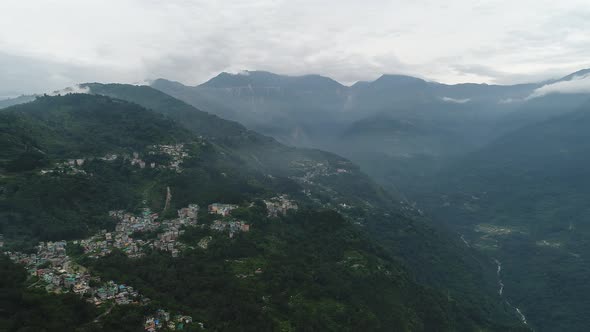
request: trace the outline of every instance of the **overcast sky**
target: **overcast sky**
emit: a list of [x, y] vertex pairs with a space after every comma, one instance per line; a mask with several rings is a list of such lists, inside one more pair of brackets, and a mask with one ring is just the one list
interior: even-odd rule
[[336, 0], [231, 0], [0, 0], [0, 96], [23, 93], [51, 91], [78, 83], [90, 81], [135, 83], [162, 77], [192, 85], [200, 83], [222, 71], [263, 70], [292, 75], [314, 73], [329, 76], [345, 84], [374, 79], [384, 73], [403, 73], [448, 83], [465, 82], [509, 83], [540, 80], [559, 76], [590, 66], [590, 7], [587, 0], [499, 0], [491, 1], [463, 0], [428, 1], [414, 0]]

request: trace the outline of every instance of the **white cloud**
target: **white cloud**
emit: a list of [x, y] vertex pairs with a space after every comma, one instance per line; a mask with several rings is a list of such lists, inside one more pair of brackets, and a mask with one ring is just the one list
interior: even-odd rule
[[[372, 80], [384, 73], [403, 73], [449, 83], [466, 82], [510, 83], [535, 78], [545, 79], [548, 71], [552, 77], [564, 75], [590, 65], [587, 55], [590, 51], [590, 24], [587, 0], [552, 1], [548, 0], [494, 0], [474, 2], [470, 0], [435, 1], [379, 0], [364, 2], [353, 0], [242, 0], [222, 1], [200, 0], [24, 0], [12, 1], [0, 1], [0, 12], [7, 13], [0, 21], [0, 54], [13, 56], [12, 63], [0, 63], [4, 82], [0, 82], [0, 94], [46, 91], [87, 81], [109, 81], [129, 83], [162, 77], [188, 84], [201, 83], [222, 71], [265, 70], [291, 75], [320, 74], [349, 84], [359, 80]], [[26, 74], [5, 76], [5, 68]], [[470, 65], [462, 68], [456, 64], [487, 64], [488, 69]]]
[[512, 98], [505, 98], [507, 99], [502, 99], [498, 101], [498, 104], [509, 104], [513, 103], [522, 102], [523, 100], [524, 99]]
[[566, 81], [561, 81], [554, 83], [545, 85], [535, 90], [531, 95], [526, 98], [527, 100], [540, 97], [551, 94], [590, 94], [590, 74], [574, 77], [570, 80]]
[[50, 95], [56, 95], [75, 94], [75, 93], [82, 94], [89, 94], [90, 92], [90, 88], [86, 86], [84, 87], [83, 87], [79, 85], [75, 85], [73, 86], [51, 92]]
[[445, 102], [455, 103], [459, 104], [463, 104], [468, 102], [472, 99], [468, 98], [464, 99], [458, 99], [447, 97], [442, 97], [441, 99]]

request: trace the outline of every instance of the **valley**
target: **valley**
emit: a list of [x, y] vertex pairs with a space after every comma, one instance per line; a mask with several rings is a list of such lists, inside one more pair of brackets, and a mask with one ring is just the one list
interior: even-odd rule
[[[582, 70], [548, 82], [514, 85], [442, 84], [408, 76], [385, 75], [374, 81], [345, 86], [321, 76], [285, 76], [255, 71], [239, 74], [222, 74], [200, 85], [188, 86], [164, 80], [153, 81], [153, 87], [226, 118], [236, 120], [288, 144], [326, 149], [349, 158], [406, 206], [411, 206], [417, 215], [422, 213], [435, 224], [441, 224], [459, 233], [462, 242], [484, 254], [492, 264], [495, 258], [503, 262], [502, 295], [508, 295], [522, 321], [525, 313], [527, 323], [539, 331], [569, 330], [582, 332], [585, 325], [580, 318], [586, 301], [578, 294], [581, 276], [589, 270], [579, 261], [587, 247], [584, 218], [587, 212], [583, 200], [587, 179], [587, 110], [590, 97], [587, 93], [540, 93], [550, 87], [585, 82], [588, 70]], [[567, 312], [554, 309], [558, 302], [567, 307]], [[554, 294], [554, 289], [566, 287], [565, 294]], [[551, 265], [550, 272], [542, 267]]]

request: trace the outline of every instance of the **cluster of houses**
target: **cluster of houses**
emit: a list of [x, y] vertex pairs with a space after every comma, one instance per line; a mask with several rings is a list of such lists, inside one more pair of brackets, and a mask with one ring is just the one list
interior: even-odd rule
[[140, 249], [146, 242], [140, 239], [136, 240], [131, 238], [127, 234], [119, 232], [107, 232], [106, 230], [102, 230], [97, 234], [89, 238], [77, 241], [74, 241], [74, 244], [79, 244], [84, 249], [84, 253], [87, 254], [89, 258], [96, 258], [103, 257], [111, 253], [113, 248], [117, 248], [122, 250], [127, 255], [131, 258], [137, 258], [142, 256], [142, 253]]
[[86, 174], [86, 172], [81, 168], [84, 164], [86, 160], [82, 158], [78, 159], [70, 159], [60, 163], [58, 163], [51, 169], [42, 169], [40, 172], [41, 175], [52, 173], [71, 174], [69, 175], [78, 174]]
[[[214, 230], [219, 232], [228, 231], [230, 238], [233, 238], [236, 233], [243, 232], [249, 232], [251, 226], [243, 221], [231, 218], [228, 219], [216, 220], [210, 225], [210, 229]], [[232, 210], [234, 210], [240, 206], [233, 204], [212, 203], [208, 207], [208, 212], [211, 214], [215, 214], [224, 217], [230, 216]], [[199, 244], [200, 247], [205, 248], [207, 247], [207, 243], [204, 243], [203, 246]]]
[[198, 217], [199, 207], [197, 204], [189, 204], [188, 207], [179, 209], [178, 212], [179, 219], [187, 221], [196, 221]]
[[314, 179], [319, 177], [323, 177], [337, 175], [347, 174], [352, 173], [351, 168], [350, 170], [351, 163], [346, 161], [338, 161], [337, 165], [333, 165], [328, 162], [317, 162], [310, 160], [302, 160], [298, 161], [291, 162], [292, 167], [304, 173], [298, 177], [291, 177], [292, 179], [300, 181], [304, 183], [310, 184], [314, 184]]
[[[157, 313], [152, 315], [145, 318], [144, 327], [145, 331], [149, 332], [153, 332], [165, 329], [173, 331], [179, 331], [184, 330], [185, 326], [189, 324], [193, 323], [192, 317], [184, 315], [176, 315], [171, 318], [170, 312], [160, 309], [155, 312]], [[205, 328], [202, 323], [197, 323], [201, 328]]]
[[304, 183], [313, 184], [313, 179], [317, 177], [329, 176], [329, 165], [326, 163], [318, 163], [311, 160], [302, 160], [300, 161], [292, 162], [292, 166], [297, 169], [298, 169], [304, 173], [298, 177], [292, 177], [293, 179], [298, 180]]
[[208, 212], [211, 214], [217, 214], [225, 217], [230, 215], [231, 211], [239, 207], [238, 205], [232, 204], [213, 203], [208, 206]]
[[140, 215], [135, 215], [131, 213], [122, 210], [112, 211], [109, 212], [109, 216], [118, 220], [119, 220], [115, 228], [115, 232], [125, 233], [130, 235], [135, 232], [141, 232], [154, 230], [158, 228], [160, 224], [157, 220], [159, 216], [158, 212], [153, 214], [149, 208], [144, 208]]
[[[184, 230], [180, 229], [184, 226], [193, 226], [197, 224], [199, 205], [192, 204], [187, 207], [178, 210], [178, 218], [171, 220], [158, 221], [158, 213], [152, 213], [148, 208], [144, 209], [140, 215], [136, 215], [123, 211], [111, 211], [108, 215], [119, 220], [113, 232], [102, 231], [98, 234], [88, 239], [78, 241], [90, 258], [96, 258], [104, 256], [110, 253], [113, 248], [118, 248], [131, 258], [137, 258], [144, 255], [143, 248], [150, 248], [170, 252], [173, 257], [177, 257], [183, 245], [177, 241], [179, 236], [183, 234]], [[135, 233], [147, 232], [149, 231], [158, 231], [157, 238], [149, 240], [135, 239], [131, 236]]]
[[[124, 284], [118, 284], [112, 281], [102, 282], [99, 277], [94, 277], [82, 266], [73, 261], [67, 254], [67, 241], [39, 242], [36, 253], [28, 254], [17, 252], [4, 252], [15, 262], [24, 265], [31, 276], [38, 277], [33, 286], [42, 287], [51, 292], [62, 293], [72, 292], [83, 297], [88, 301], [97, 305], [108, 303], [114, 305], [125, 305], [129, 304], [144, 305], [150, 301], [132, 287]], [[132, 258], [144, 256], [144, 249], [149, 248], [170, 252], [175, 258], [184, 245], [177, 240], [184, 232], [183, 226], [197, 226], [199, 208], [198, 204], [191, 204], [177, 211], [178, 218], [160, 221], [158, 213], [153, 213], [147, 208], [143, 209], [139, 215], [123, 211], [112, 211], [108, 214], [119, 221], [112, 233], [104, 230], [87, 239], [73, 241], [72, 243], [80, 246], [89, 258], [99, 258], [111, 253], [114, 248], [118, 248]], [[250, 225], [231, 216], [231, 211], [236, 209], [239, 205], [214, 203], [208, 206], [208, 212], [223, 217], [210, 224], [210, 229], [220, 232], [228, 232], [231, 239], [237, 233], [250, 231]], [[145, 331], [172, 330], [183, 330], [186, 325], [192, 323], [192, 317], [177, 315], [172, 318], [169, 313], [159, 309], [155, 314], [145, 318]], [[289, 210], [298, 208], [296, 203], [283, 194], [265, 201], [270, 216], [284, 215]], [[143, 232], [156, 232], [155, 238], [145, 240], [132, 238], [135, 234]], [[205, 250], [213, 237], [209, 236], [200, 240], [198, 246]], [[247, 277], [262, 273], [260, 268], [252, 273], [239, 277]], [[116, 159], [117, 155], [107, 155], [109, 159]], [[75, 161], [75, 165], [82, 166], [84, 162]], [[0, 233], [0, 246], [3, 246], [3, 238]], [[175, 151], [175, 146], [164, 146]]]
[[[84, 267], [78, 265], [70, 260], [66, 253], [67, 242], [63, 241], [41, 243], [37, 247], [37, 252], [32, 254], [26, 254], [18, 252], [5, 252], [8, 257], [16, 263], [24, 265], [29, 274], [38, 280], [30, 287], [39, 287], [53, 293], [74, 293], [84, 298], [89, 302], [98, 306], [106, 304], [113, 305], [146, 305], [151, 301], [142, 295], [134, 288], [125, 284], [118, 284], [113, 281], [101, 282], [100, 278], [91, 276]], [[172, 318], [169, 312], [159, 309], [156, 314], [146, 318], [144, 326], [146, 331], [154, 332], [162, 329], [176, 331], [184, 330], [187, 325], [193, 322], [192, 317], [184, 315], [176, 315]], [[202, 329], [203, 323], [197, 323]]]
[[119, 305], [124, 305], [133, 304], [137, 305], [149, 303], [149, 299], [142, 296], [133, 287], [122, 284], [118, 284], [112, 281], [110, 281], [97, 288], [90, 287], [93, 296], [89, 299], [97, 306], [107, 302], [113, 302]]
[[179, 219], [175, 219], [170, 221], [166, 221], [162, 223], [163, 232], [157, 234], [157, 238], [152, 241], [148, 244], [149, 247], [157, 250], [169, 252], [173, 257], [177, 257], [180, 250], [184, 248], [184, 245], [178, 241], [178, 237], [184, 233], [184, 230], [180, 229], [182, 225], [194, 225], [192, 224], [182, 224]]
[[[99, 277], [93, 276], [82, 266], [73, 261], [67, 254], [68, 243], [64, 241], [40, 242], [35, 253], [5, 252], [13, 261], [24, 265], [31, 276], [38, 277], [33, 286], [42, 287], [51, 292], [60, 293], [75, 293], [98, 306], [106, 304], [113, 305], [145, 305], [150, 301], [131, 286], [124, 284], [118, 284], [113, 281], [102, 282]], [[145, 247], [169, 252], [175, 257], [183, 246], [177, 239], [184, 233], [183, 226], [197, 226], [199, 208], [198, 204], [191, 204], [178, 210], [178, 218], [160, 221], [159, 215], [146, 208], [138, 215], [123, 211], [112, 211], [108, 214], [119, 221], [112, 233], [104, 230], [87, 239], [73, 241], [72, 243], [80, 246], [91, 259], [104, 256], [118, 248], [132, 258], [141, 256]], [[250, 225], [242, 221], [231, 217], [231, 212], [239, 205], [215, 203], [208, 206], [208, 212], [223, 217], [210, 224], [210, 229], [221, 232], [228, 232], [230, 238], [239, 232], [250, 232]], [[158, 310], [156, 313], [145, 318], [144, 327], [146, 331], [173, 330], [183, 330], [193, 322], [190, 316], [178, 315], [172, 316], [166, 310]], [[265, 200], [270, 215], [275, 216], [286, 213], [289, 209], [297, 209], [297, 204], [284, 195]], [[156, 232], [155, 238], [147, 240], [133, 238], [134, 234], [143, 232]], [[197, 243], [199, 247], [206, 249], [213, 237], [209, 236]], [[263, 272], [260, 268], [250, 274], [239, 277], [249, 277]], [[0, 234], [0, 246], [3, 241]], [[117, 158], [113, 155], [108, 158]], [[202, 328], [202, 323], [197, 323]]]
[[249, 232], [251, 226], [242, 221], [234, 219], [229, 220], [216, 220], [212, 223], [210, 227], [212, 230], [220, 232], [227, 231], [229, 232], [229, 237], [233, 239], [234, 235], [240, 232]]
[[151, 148], [155, 151], [150, 151], [150, 154], [154, 154], [161, 153], [165, 154], [171, 157], [171, 162], [165, 167], [178, 172], [182, 172], [180, 166], [184, 159], [190, 155], [184, 150], [184, 144], [177, 144], [175, 145], [155, 145]]
[[285, 215], [288, 210], [297, 210], [298, 206], [296, 202], [292, 200], [289, 200], [287, 195], [279, 195], [268, 200], [264, 200], [268, 213], [268, 217], [276, 217], [280, 215]]
[[[157, 165], [156, 162], [149, 162], [149, 168], [162, 168], [172, 170], [181, 173], [182, 171], [181, 165], [184, 159], [190, 155], [184, 150], [184, 144], [177, 144], [175, 145], [153, 145], [149, 147], [150, 151], [147, 153], [150, 155], [164, 154], [170, 157], [171, 159], [167, 165]], [[132, 165], [137, 165], [142, 169], [147, 167], [148, 165], [143, 159], [141, 159], [138, 152], [134, 152], [132, 157], [130, 161]]]
[[147, 242], [140, 239], [133, 239], [130, 235], [136, 232], [142, 232], [154, 230], [159, 227], [159, 222], [156, 221], [158, 217], [158, 213], [152, 213], [148, 209], [144, 209], [139, 217], [123, 211], [112, 211], [108, 213], [111, 217], [119, 220], [115, 228], [114, 232], [101, 231], [97, 234], [89, 238], [73, 242], [83, 247], [85, 253], [91, 258], [95, 258], [102, 257], [111, 253], [113, 248], [118, 248], [131, 258], [141, 257], [144, 253], [140, 250]]
[[47, 292], [64, 293], [71, 292], [85, 297], [88, 302], [98, 305], [108, 302], [120, 305], [127, 304], [145, 304], [150, 300], [143, 297], [132, 287], [124, 284], [117, 284], [112, 281], [102, 283], [99, 277], [94, 277], [87, 272], [85, 268], [74, 263], [66, 253], [67, 242], [63, 241], [56, 242], [40, 242], [37, 248], [37, 252], [32, 254], [26, 254], [18, 252], [6, 252], [10, 259], [17, 263], [24, 265], [29, 274], [37, 278], [37, 282], [33, 285], [44, 288]]
[[[122, 155], [121, 157], [125, 160], [129, 160], [130, 164], [139, 166], [142, 169], [147, 167], [154, 168], [170, 169], [179, 173], [182, 172], [181, 164], [185, 158], [190, 155], [184, 150], [184, 144], [177, 144], [175, 145], [153, 145], [148, 147], [149, 151], [149, 155], [163, 154], [168, 155], [171, 159], [167, 165], [159, 165], [155, 162], [148, 163], [140, 158], [140, 154], [137, 152], [133, 152], [131, 156], [127, 155]], [[69, 159], [60, 163], [56, 163], [52, 169], [44, 169], [40, 171], [41, 175], [52, 173], [73, 174], [88, 174], [81, 167], [88, 161], [92, 161], [96, 157], [89, 157], [87, 158]], [[102, 157], [96, 158], [103, 161], [115, 161], [120, 157], [118, 154], [110, 153]]]

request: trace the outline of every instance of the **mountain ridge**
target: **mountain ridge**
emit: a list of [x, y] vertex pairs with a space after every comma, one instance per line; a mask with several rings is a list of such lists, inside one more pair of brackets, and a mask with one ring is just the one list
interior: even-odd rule
[[197, 87], [216, 88], [249, 87], [259, 87], [263, 88], [282, 87], [297, 87], [303, 85], [309, 88], [324, 88], [327, 84], [331, 88], [344, 88], [344, 85], [328, 77], [315, 74], [311, 74], [298, 76], [281, 75], [265, 71], [245, 71], [240, 73], [234, 74], [223, 72], [203, 83], [197, 85]]
[[[516, 330], [523, 330], [507, 312], [487, 297], [479, 299], [481, 307], [469, 315], [467, 303], [476, 299], [460, 292], [452, 303], [441, 293], [433, 292], [399, 274], [392, 280], [373, 263], [389, 259], [389, 250], [373, 257], [373, 247], [357, 237], [354, 222], [367, 217], [366, 227], [404, 227], [410, 236], [396, 237], [401, 241], [408, 241], [407, 248], [397, 255], [410, 263], [416, 252], [437, 244], [439, 234], [417, 221], [381, 206], [370, 182], [352, 165], [339, 157], [316, 150], [299, 150], [282, 146], [273, 140], [237, 131], [237, 140], [222, 138], [220, 132], [211, 142], [198, 137], [199, 129], [217, 120], [149, 88], [117, 85], [102, 86], [92, 85], [89, 89], [117, 95], [118, 99], [101, 95], [81, 94], [39, 98], [34, 102], [0, 111], [0, 117], [23, 116], [30, 126], [8, 126], [15, 131], [14, 137], [26, 137], [43, 142], [49, 163], [59, 169], [41, 172], [47, 164], [34, 165], [30, 170], [14, 169], [1, 178], [3, 190], [0, 203], [12, 207], [10, 219], [3, 218], [2, 229], [7, 230], [11, 241], [35, 221], [53, 232], [31, 227], [32, 234], [43, 234], [45, 240], [76, 239], [102, 227], [113, 228], [112, 220], [105, 219], [106, 209], [139, 209], [142, 199], [153, 209], [161, 210], [166, 188], [172, 188], [172, 207], [179, 208], [195, 199], [200, 203], [221, 199], [236, 203], [283, 191], [295, 196], [304, 205], [309, 204], [341, 212], [303, 212], [287, 217], [283, 223], [265, 223], [265, 211], [243, 203], [242, 217], [254, 224], [252, 232], [228, 241], [212, 232], [217, 245], [211, 245], [210, 254], [197, 249], [179, 257], [182, 267], [198, 266], [195, 270], [177, 269], [166, 254], [153, 253], [136, 263], [117, 250], [104, 261], [81, 260], [93, 274], [134, 285], [163, 304], [182, 307], [212, 326], [244, 326], [245, 322], [252, 324], [289, 324], [305, 327], [305, 321], [294, 317], [306, 317], [311, 309], [316, 308], [329, 320], [314, 320], [320, 329], [341, 326], [336, 308], [359, 308], [354, 316], [377, 330], [386, 330], [393, 324], [405, 330], [470, 330], [477, 325], [500, 331], [512, 326]], [[182, 142], [188, 154], [180, 172], [166, 168], [142, 167], [131, 162], [132, 158], [147, 158], [150, 152], [139, 148]], [[188, 299], [166, 288], [181, 290], [180, 284], [188, 275], [197, 280], [190, 289], [204, 292], [219, 291], [218, 284], [209, 280], [222, 280], [239, 302], [231, 302], [251, 314], [235, 318], [225, 318], [228, 297], [211, 293], [206, 302]], [[356, 280], [350, 285], [380, 285], [381, 291], [387, 290], [388, 296], [376, 302], [362, 295], [364, 291], [335, 306], [332, 297], [351, 287], [346, 282]], [[240, 281], [232, 271], [242, 265], [230, 262], [245, 255], [255, 264], [265, 261], [260, 284], [257, 278]], [[274, 296], [266, 305], [277, 309], [265, 314], [268, 319], [257, 320], [261, 293], [252, 298], [251, 291], [265, 289]], [[79, 136], [93, 128], [103, 136], [93, 137], [93, 151], [78, 150], [81, 155], [74, 156], [70, 146], [86, 146]], [[335, 267], [341, 266], [342, 255], [360, 260], [363, 270], [358, 265], [349, 272], [332, 273]], [[282, 277], [294, 273], [299, 282], [288, 287], [293, 290], [284, 297], [275, 292], [276, 285], [294, 279]], [[316, 298], [299, 285], [330, 284], [330, 279], [341, 286], [321, 287], [323, 298]], [[175, 123], [173, 118], [187, 116], [188, 112], [197, 113], [197, 125]], [[334, 262], [333, 267], [319, 266], [311, 270], [302, 265], [318, 256], [322, 262]], [[298, 294], [298, 312], [285, 311], [287, 300]], [[294, 251], [283, 258], [276, 253], [278, 240]], [[389, 217], [388, 226], [374, 221], [384, 211], [397, 214]], [[134, 156], [103, 160], [99, 157], [113, 150], [121, 156], [126, 153]], [[403, 303], [414, 312], [398, 315], [396, 303]], [[486, 313], [491, 307], [501, 319], [497, 322], [490, 319]], [[414, 247], [414, 237], [427, 240], [423, 248]], [[74, 157], [74, 166], [62, 166], [61, 159]], [[11, 137], [1, 137], [3, 145], [13, 145]], [[164, 280], [160, 280], [154, 269], [166, 272]], [[451, 253], [458, 249], [452, 244], [444, 244]], [[311, 191], [311, 197], [301, 193], [302, 187]], [[337, 205], [344, 198], [351, 207]], [[209, 310], [212, 301], [221, 310]], [[273, 155], [265, 158], [261, 153], [264, 149]], [[273, 256], [264, 255], [269, 249], [276, 250]], [[257, 232], [257, 228], [268, 230], [269, 234]], [[135, 103], [143, 101], [151, 110]], [[142, 144], [129, 143], [142, 138]], [[321, 247], [327, 241], [333, 245]], [[105, 324], [115, 324], [107, 318]], [[31, 197], [38, 197], [35, 205]], [[254, 286], [244, 288], [244, 283]]]

